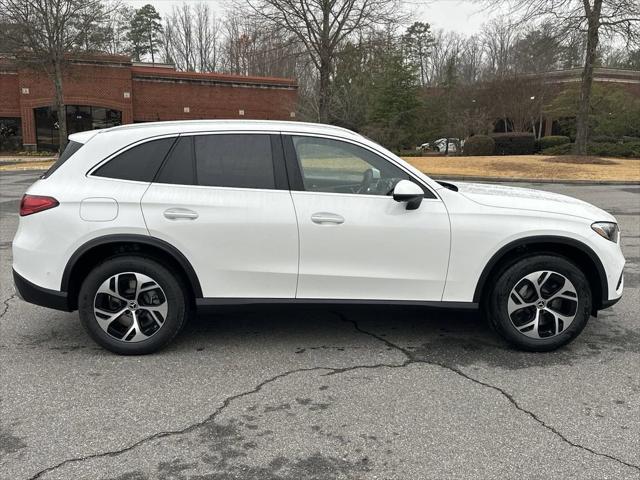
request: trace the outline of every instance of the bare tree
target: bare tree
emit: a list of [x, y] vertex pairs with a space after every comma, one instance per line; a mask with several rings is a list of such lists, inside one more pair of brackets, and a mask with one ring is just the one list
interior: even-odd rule
[[433, 86], [439, 85], [445, 83], [447, 79], [457, 67], [459, 56], [464, 44], [464, 38], [455, 32], [446, 32], [440, 30], [435, 33], [428, 64], [427, 75], [427, 84]]
[[318, 117], [320, 121], [327, 122], [329, 118], [329, 96], [332, 68], [339, 48], [343, 41], [355, 32], [371, 25], [385, 23], [399, 15], [399, 0], [247, 0], [248, 4], [258, 16], [268, 21], [278, 28], [295, 36], [303, 45], [318, 72], [319, 79], [318, 88]]
[[463, 83], [468, 84], [473, 84], [479, 81], [482, 73], [483, 63], [485, 55], [480, 37], [477, 35], [473, 35], [466, 39], [463, 44], [460, 54], [459, 61], [460, 78]]
[[208, 4], [204, 3], [198, 3], [194, 9], [195, 21], [194, 32], [195, 30], [197, 58], [196, 61], [198, 70], [204, 72], [210, 72], [217, 69], [219, 58], [219, 49], [220, 21], [216, 18]]
[[[168, 28], [170, 32], [170, 47], [171, 55], [177, 67], [183, 70], [192, 71], [196, 69], [197, 63], [196, 59], [197, 55], [197, 43], [194, 22], [192, 21], [193, 13], [191, 5], [184, 2], [181, 6], [174, 6], [172, 13], [168, 18], [165, 26], [165, 30]], [[165, 35], [165, 42], [168, 40]]]
[[[575, 147], [575, 154], [586, 155], [589, 135], [589, 113], [594, 71], [597, 59], [597, 50], [601, 36], [621, 38], [627, 45], [638, 44], [640, 40], [640, 0], [513, 0], [509, 2], [515, 14], [519, 14], [521, 22], [528, 22], [539, 19], [552, 21], [557, 27], [565, 32], [586, 32], [586, 39], [581, 86], [577, 116], [577, 127]], [[495, 1], [480, 0], [488, 6], [495, 6]]]
[[513, 25], [508, 21], [506, 17], [500, 17], [483, 26], [482, 37], [491, 73], [498, 77], [505, 76], [509, 71], [512, 63], [513, 46], [516, 40], [516, 31]]
[[162, 63], [175, 64], [174, 56], [175, 34], [173, 22], [169, 18], [165, 18], [162, 30], [161, 45], [160, 47], [161, 49]]
[[2, 35], [11, 35], [9, 41], [20, 60], [27, 63], [30, 67], [43, 69], [52, 79], [55, 90], [55, 98], [58, 114], [59, 138], [60, 148], [64, 149], [67, 142], [67, 129], [65, 107], [63, 96], [63, 73], [69, 58], [69, 54], [80, 49], [84, 43], [84, 38], [103, 21], [108, 13], [100, 0], [0, 0], [0, 22], [10, 24], [12, 28], [3, 29]]
[[105, 52], [112, 54], [121, 54], [130, 50], [127, 38], [131, 20], [134, 14], [134, 8], [124, 5], [115, 5], [112, 9], [105, 22], [105, 27], [107, 31], [107, 41], [105, 45]]

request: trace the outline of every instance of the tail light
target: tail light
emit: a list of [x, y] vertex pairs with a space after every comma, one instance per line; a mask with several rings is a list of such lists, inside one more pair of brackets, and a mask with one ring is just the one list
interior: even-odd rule
[[22, 198], [20, 206], [20, 216], [25, 216], [53, 208], [59, 205], [59, 203], [54, 197], [31, 195], [25, 194]]

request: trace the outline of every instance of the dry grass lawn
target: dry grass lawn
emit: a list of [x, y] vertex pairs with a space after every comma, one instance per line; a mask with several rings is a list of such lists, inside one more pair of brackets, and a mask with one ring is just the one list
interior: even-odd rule
[[32, 161], [22, 161], [11, 164], [4, 165], [0, 165], [0, 171], [9, 171], [32, 170], [47, 170], [53, 164], [54, 160], [34, 160]]
[[537, 180], [564, 180], [609, 181], [640, 182], [640, 159], [629, 159], [588, 157], [584, 158], [568, 156], [553, 157], [540, 155], [527, 155], [523, 156], [489, 156], [467, 157], [405, 157], [407, 161], [428, 175], [443, 178], [468, 177], [511, 178]]
[[[550, 180], [618, 181], [634, 183], [640, 183], [640, 159], [628, 159], [589, 157], [528, 155], [524, 156], [434, 157], [405, 157], [407, 161], [428, 175], [440, 178], [473, 177], [526, 179], [543, 181]], [[40, 169], [45, 171], [52, 164], [52, 160], [30, 159], [13, 164], [0, 166], [0, 171]], [[337, 170], [350, 169], [361, 166], [361, 161], [355, 162], [350, 159], [342, 159], [333, 167]], [[326, 168], [327, 164], [325, 159], [317, 165]], [[307, 166], [315, 167], [312, 159]]]

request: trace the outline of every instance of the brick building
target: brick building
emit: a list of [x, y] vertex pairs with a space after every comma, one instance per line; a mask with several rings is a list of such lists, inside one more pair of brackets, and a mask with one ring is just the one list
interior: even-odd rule
[[[69, 133], [79, 131], [137, 122], [168, 120], [227, 118], [268, 119], [290, 119], [295, 116], [297, 97], [297, 84], [293, 79], [240, 76], [210, 73], [178, 72], [172, 65], [134, 63], [126, 56], [100, 56], [75, 58], [66, 71], [63, 87]], [[0, 58], [0, 127], [12, 133], [18, 148], [31, 149], [57, 149], [57, 113], [54, 103], [54, 90], [52, 80], [42, 73], [18, 68], [7, 58]]]

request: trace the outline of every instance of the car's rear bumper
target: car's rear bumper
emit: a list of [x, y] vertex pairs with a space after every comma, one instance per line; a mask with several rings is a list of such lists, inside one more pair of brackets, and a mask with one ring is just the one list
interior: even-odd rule
[[27, 280], [17, 273], [14, 268], [13, 273], [14, 282], [18, 296], [27, 302], [37, 305], [59, 310], [70, 311], [68, 300], [68, 293], [47, 289], [34, 284]]

